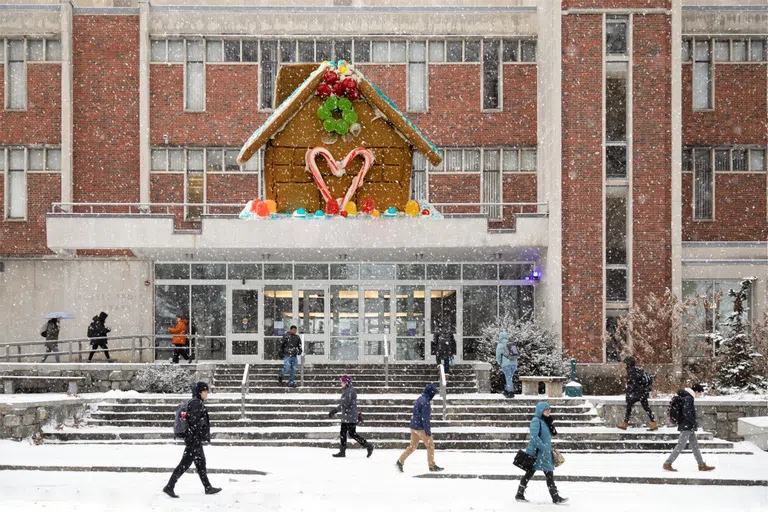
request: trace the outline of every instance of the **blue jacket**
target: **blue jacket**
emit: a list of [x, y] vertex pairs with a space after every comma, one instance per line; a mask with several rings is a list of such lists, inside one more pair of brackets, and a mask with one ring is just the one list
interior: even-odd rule
[[416, 401], [413, 408], [413, 413], [410, 428], [414, 430], [424, 430], [427, 436], [431, 436], [431, 401], [438, 391], [435, 385], [429, 383], [425, 388], [423, 393]]
[[502, 331], [499, 335], [499, 341], [496, 348], [496, 360], [498, 364], [502, 367], [513, 366], [517, 367], [518, 363], [518, 358], [511, 359], [507, 358], [504, 353], [505, 351], [505, 347], [509, 340], [508, 334]]
[[534, 470], [548, 472], [554, 471], [554, 462], [552, 456], [552, 446], [550, 429], [542, 418], [543, 412], [550, 407], [546, 402], [539, 402], [536, 407], [534, 417], [531, 421], [530, 426], [530, 439], [526, 451], [527, 455], [536, 456], [536, 461], [534, 465]]

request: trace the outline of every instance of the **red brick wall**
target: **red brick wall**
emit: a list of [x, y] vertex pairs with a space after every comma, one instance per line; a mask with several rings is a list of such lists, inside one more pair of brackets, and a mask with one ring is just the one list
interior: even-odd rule
[[[480, 200], [480, 173], [452, 174], [444, 174], [432, 173], [429, 177], [429, 198], [431, 203], [478, 203]], [[461, 207], [446, 207], [444, 211], [447, 213], [478, 213], [477, 207], [473, 208]]]
[[[212, 203], [220, 203], [241, 204], [244, 206], [250, 200], [258, 197], [258, 192], [259, 176], [256, 174], [209, 174], [207, 177], [207, 202]], [[232, 213], [235, 211], [229, 207], [224, 211], [210, 213]]]
[[[0, 144], [60, 144], [61, 136], [61, 64], [55, 63], [28, 63], [27, 68], [27, 110], [22, 112], [7, 111], [0, 108]], [[0, 98], [4, 98], [4, 66], [0, 66]]]
[[766, 64], [718, 64], [714, 66], [714, 89], [715, 107], [713, 111], [692, 111], [692, 66], [684, 63], [682, 75], [683, 127], [682, 136], [684, 145], [699, 145], [710, 146], [728, 144], [768, 144], [768, 111], [766, 93]]
[[[632, 167], [633, 221], [632, 230], [633, 304], [643, 304], [650, 293], [661, 296], [672, 283], [671, 227], [671, 21], [669, 15], [634, 16], [633, 31], [633, 163]], [[663, 344], [669, 340], [657, 340]]]
[[768, 212], [766, 212], [768, 183], [766, 173], [735, 173], [731, 174], [715, 173], [715, 221], [693, 221], [692, 196], [693, 173], [682, 173], [682, 192], [683, 241], [768, 241]]
[[671, 8], [671, 0], [563, 0], [562, 5], [563, 9], [605, 9], [614, 8], [618, 9], [641, 8], [663, 8], [667, 9]]
[[267, 118], [267, 114], [258, 112], [258, 65], [233, 65], [219, 64], [206, 66], [206, 99], [205, 112], [185, 112], [183, 91], [184, 65], [151, 64], [150, 69], [150, 144], [164, 144], [163, 134], [168, 134], [168, 143], [174, 145], [223, 146], [240, 147], [248, 138]]
[[562, 46], [562, 125], [563, 129], [562, 152], [562, 231], [563, 289], [562, 338], [565, 355], [576, 357], [580, 362], [602, 362], [603, 275], [602, 214], [603, 193], [601, 152], [602, 136], [602, 113], [600, 107], [602, 100], [602, 15], [570, 15], [563, 17]]
[[[51, 203], [60, 201], [61, 181], [60, 173], [27, 173], [27, 221], [0, 222], [0, 256], [41, 255], [51, 253], [47, 248], [45, 227], [46, 213]], [[0, 182], [0, 206], [3, 202], [3, 186]]]
[[114, 16], [74, 15], [73, 20], [73, 88], [74, 102], [73, 136], [74, 202], [138, 202], [139, 195], [139, 16]]

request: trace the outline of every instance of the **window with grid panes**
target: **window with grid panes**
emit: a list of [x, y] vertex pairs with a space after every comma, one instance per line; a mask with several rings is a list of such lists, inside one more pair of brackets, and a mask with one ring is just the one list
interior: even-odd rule
[[481, 196], [481, 203], [491, 203], [482, 207], [482, 211], [492, 220], [500, 220], [502, 217], [502, 208], [499, 203], [502, 203], [502, 194], [500, 150], [485, 149], [483, 152], [483, 166]]
[[427, 110], [427, 84], [426, 43], [423, 41], [411, 41], [408, 50], [409, 55], [408, 62], [408, 111], [423, 112]]
[[24, 49], [25, 41], [21, 39], [19, 40], [6, 40], [7, 46], [6, 50], [7, 62], [5, 73], [6, 103], [5, 105], [7, 110], [26, 110], [27, 94], [25, 55]]
[[500, 109], [501, 88], [500, 49], [500, 40], [485, 40], [483, 43], [483, 66], [482, 70], [483, 76], [483, 109], [490, 110]]
[[186, 43], [186, 100], [185, 109], [191, 111], [203, 111], [205, 108], [205, 73], [203, 61], [203, 41], [195, 40], [188, 40]]
[[[278, 64], [277, 59], [277, 41], [265, 41], [261, 41], [261, 59], [259, 69], [261, 77], [261, 96], [260, 107], [263, 109], [272, 109], [274, 100], [275, 84]], [[306, 62], [312, 62], [311, 60]]]

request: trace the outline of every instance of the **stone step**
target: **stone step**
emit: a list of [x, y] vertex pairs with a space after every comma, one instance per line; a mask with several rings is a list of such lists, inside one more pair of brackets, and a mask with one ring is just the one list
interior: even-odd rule
[[[286, 385], [281, 385], [276, 382], [271, 385], [259, 386], [261, 387], [251, 386], [248, 388], [249, 392], [254, 393], [270, 394], [302, 393], [335, 394], [339, 394], [339, 387], [301, 386], [297, 380], [296, 387], [290, 387]], [[396, 387], [390, 384], [390, 387], [356, 387], [357, 393], [374, 394], [385, 394], [389, 393], [406, 394], [413, 394], [417, 396], [423, 391], [423, 387]], [[462, 393], [466, 394], [475, 393], [478, 391], [476, 386], [469, 387], [449, 386], [449, 392], [454, 393]], [[215, 386], [213, 391], [223, 393], [240, 393], [240, 386], [234, 387], [219, 387]]]
[[[326, 413], [324, 420], [319, 418], [302, 420], [288, 419], [275, 419], [271, 420], [251, 417], [243, 421], [238, 418], [234, 419], [211, 419], [212, 428], [230, 428], [243, 427], [256, 428], [279, 427], [326, 427], [338, 425], [338, 419], [330, 419]], [[88, 421], [88, 426], [139, 427], [173, 427], [173, 417], [165, 419], [150, 418], [144, 419], [129, 419], [97, 418], [91, 417]], [[483, 427], [506, 428], [527, 428], [530, 422], [524, 421], [480, 420], [449, 420], [448, 421], [432, 420], [432, 427]], [[398, 428], [408, 424], [409, 418], [385, 419], [370, 418], [366, 415], [365, 427]], [[558, 421], [558, 427], [575, 428], [586, 428], [595, 427], [595, 423], [588, 421]]]
[[[406, 383], [424, 386], [429, 383], [439, 382], [439, 376], [435, 375], [431, 375], [425, 378], [420, 376], [406, 376], [394, 377], [390, 375], [389, 383]], [[322, 375], [304, 374], [304, 381], [326, 383], [339, 387], [339, 377]], [[353, 378], [353, 383], [356, 387], [364, 383], [371, 384], [382, 385], [386, 381], [384, 375], [365, 376]], [[214, 384], [219, 385], [239, 385], [242, 381], [242, 376], [214, 376]], [[248, 382], [259, 382], [266, 381], [273, 382], [278, 380], [278, 372], [260, 375], [251, 375]], [[464, 375], [460, 376], [451, 376], [446, 379], [450, 383], [471, 383], [476, 384], [477, 381], [475, 375]], [[295, 380], [300, 380], [301, 374], [295, 373]], [[287, 380], [288, 375], [284, 375], [284, 380]]]
[[[516, 398], [509, 400], [480, 400], [458, 396], [449, 396], [448, 409], [463, 408], [473, 411], [502, 412], [526, 411], [531, 413], [535, 410], [536, 400], [520, 400]], [[295, 397], [288, 398], [283, 395], [274, 395], [267, 398], [256, 398], [251, 395], [246, 395], [246, 406], [262, 408], [267, 407], [284, 407], [297, 408], [338, 404], [339, 396], [319, 398]], [[189, 395], [173, 395], [168, 397], [158, 398], [122, 398], [115, 401], [97, 403], [98, 407], [166, 407], [174, 409], [181, 402], [188, 399]], [[358, 398], [358, 405], [377, 407], [412, 407], [414, 402], [419, 395], [414, 395], [413, 398], [390, 398], [386, 397], [368, 398]], [[583, 400], [561, 399], [553, 399], [549, 401], [553, 413], [565, 411], [587, 412], [592, 410]], [[241, 397], [211, 398], [205, 402], [208, 409], [241, 406]], [[442, 407], [442, 400], [437, 396], [432, 402], [432, 407]]]

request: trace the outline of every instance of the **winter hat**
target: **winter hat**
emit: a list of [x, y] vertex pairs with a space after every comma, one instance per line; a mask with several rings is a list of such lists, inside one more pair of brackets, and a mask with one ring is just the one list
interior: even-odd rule
[[693, 389], [687, 387], [683, 389], [694, 398], [695, 396], [695, 394]]
[[698, 383], [695, 383], [691, 388], [692, 391], [702, 393], [704, 392], [704, 388], [702, 384]]
[[499, 338], [500, 342], [506, 342], [509, 340], [509, 336], [507, 332], [505, 331], [501, 331], [499, 334]]
[[344, 384], [348, 385], [352, 383], [352, 377], [348, 375], [345, 375], [341, 377], [341, 382]]
[[207, 383], [202, 381], [201, 381], [192, 385], [192, 393], [194, 397], [199, 397], [203, 391], [209, 391], [209, 387]]

